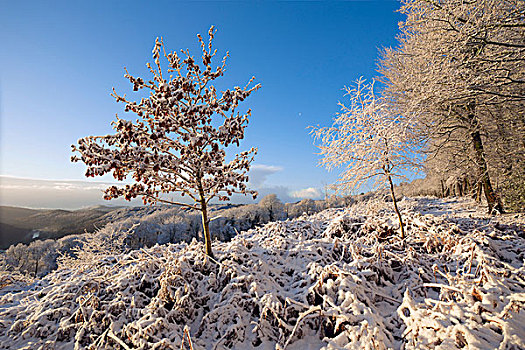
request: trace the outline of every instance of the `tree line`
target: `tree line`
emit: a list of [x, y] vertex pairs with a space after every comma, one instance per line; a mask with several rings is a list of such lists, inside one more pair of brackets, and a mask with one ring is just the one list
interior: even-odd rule
[[404, 224], [396, 202], [396, 191], [393, 180], [407, 180], [409, 176], [420, 172], [426, 175], [425, 179], [397, 188], [405, 193], [461, 196], [470, 195], [480, 202], [484, 194], [489, 214], [502, 213], [506, 210], [525, 210], [525, 2], [517, 0], [402, 0], [400, 10], [407, 18], [399, 24], [400, 32], [397, 38], [397, 46], [381, 50], [378, 67], [379, 75], [370, 82], [360, 79], [345, 91], [349, 101], [341, 104], [341, 110], [330, 127], [315, 127], [312, 132], [318, 142], [322, 157], [321, 164], [330, 169], [344, 168], [337, 187], [344, 190], [354, 190], [365, 184], [372, 188], [385, 188], [390, 192], [400, 225], [401, 238], [404, 238]]
[[418, 123], [417, 136], [425, 141], [425, 146], [422, 150], [427, 157], [425, 164], [428, 185], [440, 196], [453, 195], [471, 195], [479, 201], [484, 194], [489, 212], [509, 210], [525, 210], [525, 2], [516, 0], [476, 0], [472, 1], [450, 0], [443, 1], [423, 0], [403, 0], [400, 12], [406, 15], [406, 20], [401, 24], [397, 47], [382, 50], [379, 64], [380, 80], [385, 86], [382, 93], [396, 112], [405, 115], [414, 115]]

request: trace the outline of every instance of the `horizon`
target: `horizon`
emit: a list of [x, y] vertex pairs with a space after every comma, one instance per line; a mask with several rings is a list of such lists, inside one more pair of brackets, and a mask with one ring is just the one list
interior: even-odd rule
[[[115, 182], [72, 180], [47, 180], [8, 176], [0, 175], [2, 198], [0, 202], [0, 207], [12, 207], [37, 210], [66, 210], [71, 211], [87, 209], [95, 207], [144, 207], [149, 205], [142, 203], [142, 199], [136, 198], [130, 201], [119, 199], [107, 201], [102, 198], [102, 190], [108, 185], [114, 185], [119, 183]], [[237, 205], [256, 204], [267, 195], [274, 194], [284, 203], [296, 203], [304, 199], [323, 200], [325, 195], [323, 192], [319, 197], [315, 191], [310, 195], [289, 194], [285, 192], [274, 193], [275, 187], [267, 188], [262, 187], [256, 200], [240, 195], [236, 195], [229, 201], [221, 202], [217, 200], [210, 201], [212, 205]], [[61, 203], [69, 203], [61, 206], [54, 206], [55, 200], [45, 200], [52, 194], [64, 199]], [[159, 202], [156, 206], [169, 206], [171, 205]], [[183, 200], [181, 196], [176, 196], [177, 201]], [[74, 196], [67, 195], [74, 190]]]

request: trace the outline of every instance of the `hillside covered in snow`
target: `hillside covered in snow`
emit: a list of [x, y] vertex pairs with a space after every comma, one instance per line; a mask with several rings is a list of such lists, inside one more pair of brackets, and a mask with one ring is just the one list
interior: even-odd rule
[[470, 200], [445, 200], [418, 198], [403, 200], [400, 204], [407, 227], [407, 239], [402, 243], [390, 204], [374, 200], [344, 209], [329, 209], [316, 214], [291, 220], [274, 222], [239, 234], [229, 242], [214, 242], [215, 260], [207, 257], [200, 242], [159, 245], [119, 254], [94, 253], [79, 260], [65, 259], [55, 271], [28, 287], [15, 279], [2, 281], [0, 292], [0, 349], [7, 349], [396, 349], [525, 349], [525, 236], [523, 215], [486, 217]]

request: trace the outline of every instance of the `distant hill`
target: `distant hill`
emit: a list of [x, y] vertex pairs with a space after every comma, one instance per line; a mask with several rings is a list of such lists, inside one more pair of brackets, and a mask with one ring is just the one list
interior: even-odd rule
[[39, 212], [39, 210], [26, 208], [7, 206], [0, 206], [0, 222], [5, 223], [12, 223], [19, 219], [35, 214]]
[[12, 244], [30, 242], [37, 231], [39, 239], [52, 238], [59, 238], [71, 234], [82, 233], [86, 231], [92, 231], [103, 226], [111, 220], [111, 212], [120, 208], [112, 207], [98, 206], [90, 208], [71, 211], [55, 209], [49, 210], [40, 210], [14, 207], [4, 206], [0, 206], [0, 249], [5, 249]]
[[[77, 210], [47, 209], [32, 209], [8, 206], [0, 206], [0, 249], [7, 249], [11, 244], [28, 243], [35, 239], [57, 239], [72, 234], [80, 234], [86, 231], [91, 232], [106, 225], [107, 223], [120, 221], [129, 217], [147, 215], [167, 207], [162, 205], [153, 207], [115, 207], [99, 205]], [[211, 204], [210, 211], [223, 210], [239, 206], [240, 205], [225, 204], [215, 205]], [[177, 207], [180, 212], [192, 212], [192, 210]]]
[[11, 245], [21, 242], [27, 241], [27, 237], [30, 233], [30, 230], [24, 229], [0, 222], [0, 249], [5, 249]]

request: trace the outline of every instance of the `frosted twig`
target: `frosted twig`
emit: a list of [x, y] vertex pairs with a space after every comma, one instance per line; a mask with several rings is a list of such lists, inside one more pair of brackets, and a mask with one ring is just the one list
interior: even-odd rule
[[181, 346], [180, 350], [183, 350], [184, 348], [184, 336], [186, 336], [188, 340], [189, 348], [191, 350], [193, 350], [193, 346], [191, 338], [189, 333], [189, 329], [188, 325], [185, 325], [184, 329], [183, 334], [181, 345]]
[[415, 289], [426, 287], [429, 288], [442, 288], [451, 290], [461, 294], [464, 294], [465, 292], [455, 287], [445, 285], [436, 283], [425, 283], [415, 287]]
[[108, 334], [109, 338], [110, 337], [126, 350], [131, 350], [131, 348], [130, 348], [119, 338], [110, 330], [109, 330], [107, 334]]
[[292, 339], [301, 321], [307, 317], [310, 314], [314, 312], [322, 312], [321, 308], [317, 306], [311, 308], [305, 312], [300, 315], [294, 327], [293, 328], [291, 333], [287, 340], [282, 349], [285, 350], [288, 345]]

